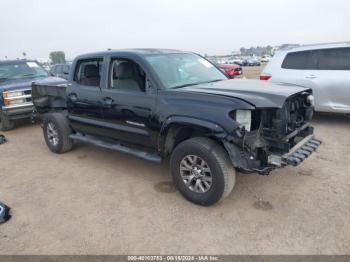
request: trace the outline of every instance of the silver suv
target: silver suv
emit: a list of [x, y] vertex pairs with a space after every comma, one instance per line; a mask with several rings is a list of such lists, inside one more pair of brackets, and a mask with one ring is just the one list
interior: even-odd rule
[[315, 99], [315, 110], [322, 112], [350, 113], [350, 41], [343, 43], [324, 44], [304, 46], [278, 51], [267, 65], [260, 76], [260, 79], [278, 83], [284, 83], [297, 85], [312, 88]]

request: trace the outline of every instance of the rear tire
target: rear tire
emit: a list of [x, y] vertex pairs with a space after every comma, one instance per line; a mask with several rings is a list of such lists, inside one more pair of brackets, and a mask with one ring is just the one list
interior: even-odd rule
[[70, 126], [67, 118], [64, 114], [60, 113], [49, 113], [44, 117], [43, 124], [43, 131], [45, 140], [47, 145], [52, 152], [59, 154], [67, 152], [71, 150], [73, 145], [73, 141], [68, 137], [73, 132]]
[[3, 131], [8, 131], [14, 128], [14, 122], [8, 119], [8, 117], [2, 112], [0, 112], [0, 130]]
[[171, 171], [175, 184], [184, 197], [193, 203], [205, 206], [209, 206], [221, 200], [230, 194], [235, 184], [235, 170], [230, 160], [226, 151], [215, 141], [207, 138], [197, 137], [196, 138], [192, 138], [181, 143], [176, 147], [171, 156], [170, 163]]

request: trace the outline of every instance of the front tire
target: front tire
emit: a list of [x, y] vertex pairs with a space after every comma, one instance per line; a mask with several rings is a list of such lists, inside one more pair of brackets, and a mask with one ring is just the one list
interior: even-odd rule
[[58, 154], [67, 152], [71, 150], [73, 145], [73, 141], [68, 137], [72, 132], [71, 126], [70, 128], [68, 118], [64, 114], [60, 113], [49, 113], [44, 117], [43, 124], [43, 131], [45, 140], [47, 145], [51, 151]]
[[185, 141], [179, 144], [172, 153], [170, 162], [171, 172], [176, 186], [184, 197], [193, 203], [205, 206], [209, 206], [221, 200], [230, 194], [235, 184], [235, 170], [225, 150], [215, 141], [207, 138], [197, 137]]
[[14, 128], [14, 122], [8, 119], [8, 117], [2, 112], [0, 112], [0, 131], [8, 131]]

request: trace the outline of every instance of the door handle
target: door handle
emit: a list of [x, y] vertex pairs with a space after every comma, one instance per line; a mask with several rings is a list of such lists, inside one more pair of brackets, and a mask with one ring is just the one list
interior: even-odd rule
[[110, 97], [106, 97], [102, 99], [104, 103], [104, 104], [109, 105], [113, 105], [111, 104], [115, 101]]
[[70, 93], [69, 95], [68, 93], [68, 97], [72, 102], [76, 102], [78, 99], [78, 98], [76, 93]]
[[308, 75], [304, 78], [310, 79], [314, 79], [318, 77], [317, 76], [312, 74]]

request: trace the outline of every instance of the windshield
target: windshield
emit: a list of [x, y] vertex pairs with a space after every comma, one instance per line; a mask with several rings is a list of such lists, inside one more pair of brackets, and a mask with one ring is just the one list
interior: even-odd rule
[[0, 81], [12, 80], [16, 79], [31, 78], [40, 77], [44, 77], [48, 76], [48, 74], [38, 63], [34, 62], [19, 61], [18, 63], [16, 62], [17, 63], [0, 64]]
[[175, 54], [170, 54], [154, 55], [146, 57], [147, 60], [151, 65], [156, 72], [162, 83], [166, 89], [178, 88], [186, 86], [194, 85], [202, 83], [207, 83], [217, 81], [226, 80], [227, 78], [224, 74], [209, 62], [203, 58], [199, 56], [194, 54], [184, 53], [177, 53]]

